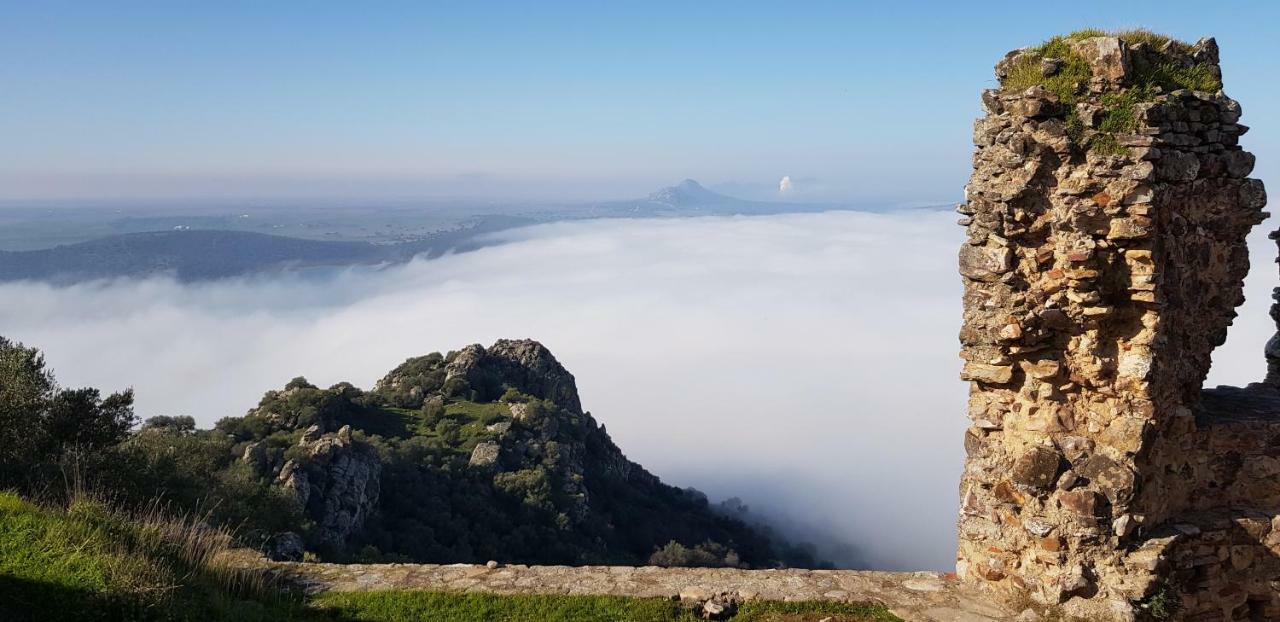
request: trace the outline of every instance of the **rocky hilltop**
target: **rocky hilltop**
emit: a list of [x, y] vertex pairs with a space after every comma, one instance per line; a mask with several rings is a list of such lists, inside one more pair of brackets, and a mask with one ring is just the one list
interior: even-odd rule
[[542, 344], [527, 340], [501, 340], [488, 348], [475, 344], [445, 355], [435, 353], [406, 360], [366, 392], [345, 382], [323, 390], [298, 377], [279, 391], [270, 391], [245, 417], [223, 420], [217, 426], [235, 442], [232, 451], [255, 477], [270, 484], [299, 507], [302, 517], [291, 530], [270, 535], [266, 548], [278, 559], [300, 559], [309, 550], [334, 560], [462, 562], [599, 563], [739, 566], [812, 565], [815, 560], [795, 550], [785, 550], [763, 533], [714, 510], [700, 493], [669, 486], [625, 456], [594, 417], [582, 409], [574, 378]]

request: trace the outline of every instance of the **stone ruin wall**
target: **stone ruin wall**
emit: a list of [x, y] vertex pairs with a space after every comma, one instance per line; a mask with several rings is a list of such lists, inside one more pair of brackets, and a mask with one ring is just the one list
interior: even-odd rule
[[[1080, 130], [1069, 131], [1070, 107], [1040, 86], [1023, 91], [987, 90], [982, 99], [986, 115], [974, 124], [974, 169], [960, 213], [968, 236], [958, 255], [964, 286], [962, 377], [971, 383], [965, 469], [962, 476], [957, 571], [963, 579], [1014, 598], [1029, 597], [1087, 619], [1142, 619], [1176, 607], [1187, 620], [1280, 620], [1280, 391], [1264, 384], [1242, 389], [1201, 390], [1213, 348], [1224, 342], [1249, 267], [1245, 235], [1265, 218], [1262, 182], [1247, 178], [1255, 159], [1238, 146], [1240, 106], [1220, 92], [1168, 91], [1134, 107], [1138, 131], [1113, 137], [1119, 148], [1107, 151], [1086, 149]], [[1209, 38], [1181, 51], [1095, 36], [1072, 44], [1093, 72], [1073, 108], [1087, 139], [1104, 117], [1104, 97], [1133, 87], [1135, 62], [1206, 63], [1219, 75], [1217, 44]], [[1014, 51], [996, 67], [1003, 76], [1025, 51]], [[1272, 367], [1280, 370], [1279, 340], [1267, 349]]]

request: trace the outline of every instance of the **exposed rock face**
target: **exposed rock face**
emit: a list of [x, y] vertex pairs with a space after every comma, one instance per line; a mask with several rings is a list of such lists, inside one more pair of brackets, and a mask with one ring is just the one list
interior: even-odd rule
[[295, 562], [302, 561], [305, 556], [305, 543], [301, 536], [293, 532], [284, 532], [274, 535], [266, 542], [265, 551], [268, 558], [273, 561], [288, 561]]
[[533, 340], [504, 340], [497, 341], [489, 350], [477, 344], [464, 347], [446, 367], [448, 379], [458, 378], [466, 381], [469, 386], [480, 393], [479, 399], [490, 400], [501, 396], [504, 385], [537, 398], [549, 400], [574, 413], [582, 413], [574, 377], [562, 367], [547, 348]]
[[489, 348], [473, 345], [447, 355], [436, 353], [405, 360], [366, 393], [345, 382], [323, 390], [298, 377], [280, 391], [270, 391], [244, 419], [225, 423], [243, 463], [258, 476], [286, 490], [302, 509], [307, 522], [282, 526], [297, 531], [316, 552], [338, 558], [381, 559], [385, 554], [422, 561], [456, 562], [492, 559], [546, 563], [643, 562], [668, 543], [724, 548], [722, 563], [761, 565], [815, 563], [803, 550], [777, 548], [766, 535], [711, 507], [700, 494], [666, 485], [625, 456], [591, 414], [582, 410], [573, 376], [539, 342], [502, 339]]
[[[1221, 526], [1243, 515], [1276, 516], [1278, 484], [1223, 490], [1224, 476], [1211, 474], [1225, 446], [1244, 456], [1260, 454], [1228, 422], [1201, 417], [1201, 389], [1214, 347], [1222, 343], [1242, 297], [1242, 281], [1249, 267], [1245, 235], [1265, 218], [1262, 182], [1248, 178], [1254, 157], [1238, 147], [1240, 106], [1220, 92], [1156, 92], [1133, 106], [1135, 130], [1112, 135], [1112, 150], [1089, 150], [1077, 139], [1100, 134], [1117, 98], [1131, 93], [1138, 69], [1157, 60], [1220, 75], [1214, 41], [1156, 50], [1112, 37], [1095, 37], [1072, 44], [1093, 72], [1071, 106], [1039, 86], [1018, 92], [987, 91], [982, 98], [988, 115], [975, 124], [974, 170], [961, 211], [968, 238], [958, 257], [964, 282], [963, 373], [971, 385], [957, 570], [965, 579], [1004, 591], [1025, 593], [1088, 619], [1128, 619], [1145, 614], [1152, 599], [1181, 595], [1187, 610], [1208, 615], [1194, 619], [1243, 619], [1265, 610], [1269, 620], [1280, 616], [1276, 593], [1264, 587], [1273, 568], [1251, 560], [1272, 555], [1258, 538], [1236, 538]], [[1190, 535], [1163, 536], [1172, 524], [1216, 523], [1216, 541]], [[1026, 51], [1019, 50], [996, 66], [1002, 78]], [[1218, 565], [1237, 549], [1248, 550], [1235, 569]], [[1280, 438], [1279, 426], [1266, 430], [1267, 438]]]
[[341, 547], [352, 533], [360, 529], [377, 507], [381, 490], [380, 480], [382, 465], [373, 450], [353, 440], [350, 426], [344, 426], [337, 433], [304, 435], [298, 446], [306, 451], [302, 458], [286, 461], [276, 481], [282, 487], [291, 492], [309, 517], [316, 525], [313, 536], [320, 546]]
[[479, 467], [488, 467], [494, 465], [498, 460], [500, 453], [500, 445], [495, 442], [483, 442], [476, 445], [471, 455], [469, 462], [470, 466]]

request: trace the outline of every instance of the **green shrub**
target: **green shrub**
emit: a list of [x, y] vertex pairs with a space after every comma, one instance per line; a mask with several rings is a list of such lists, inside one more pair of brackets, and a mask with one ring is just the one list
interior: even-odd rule
[[55, 468], [68, 450], [88, 454], [98, 453], [126, 439], [137, 420], [133, 412], [133, 395], [130, 389], [103, 398], [97, 389], [87, 388], [68, 390], [59, 387], [39, 351], [0, 337], [0, 486], [13, 486], [35, 491], [57, 482]]
[[648, 561], [650, 565], [669, 567], [741, 567], [741, 561], [737, 553], [731, 549], [717, 542], [708, 541], [693, 547], [687, 547], [675, 541], [671, 541], [666, 545], [656, 550], [650, 557]]
[[[1103, 116], [1096, 132], [1089, 133], [1073, 107], [1080, 101], [1081, 86], [1093, 76], [1088, 63], [1072, 49], [1072, 42], [1100, 36], [1115, 36], [1131, 46], [1145, 44], [1158, 51], [1166, 48], [1182, 53], [1190, 51], [1191, 45], [1145, 29], [1137, 29], [1111, 32], [1099, 29], [1082, 29], [1064, 36], [1056, 36], [1022, 54], [1001, 80], [1001, 88], [1007, 91], [1021, 91], [1038, 85], [1057, 96], [1060, 101], [1071, 108], [1066, 119], [1066, 130], [1073, 143], [1091, 152], [1106, 155], [1120, 155], [1128, 152], [1120, 143], [1117, 136], [1138, 131], [1136, 104], [1153, 101], [1162, 93], [1180, 89], [1212, 92], [1222, 88], [1212, 66], [1206, 64], [1184, 66], [1169, 62], [1147, 62], [1145, 55], [1135, 57], [1128, 89], [1102, 95]], [[1051, 76], [1043, 76], [1040, 62], [1045, 59], [1057, 59], [1064, 64]]]

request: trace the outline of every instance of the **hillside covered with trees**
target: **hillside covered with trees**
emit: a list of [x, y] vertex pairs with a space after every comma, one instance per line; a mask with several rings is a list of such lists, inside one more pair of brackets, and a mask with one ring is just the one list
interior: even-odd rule
[[0, 339], [0, 485], [43, 500], [71, 495], [70, 489], [99, 491], [121, 505], [139, 507], [160, 500], [167, 508], [200, 514], [210, 523], [231, 529], [239, 543], [284, 560], [462, 562], [569, 564], [641, 564], [761, 567], [822, 565], [802, 547], [794, 547], [711, 506], [700, 492], [669, 486], [627, 458], [591, 414], [581, 409], [574, 378], [537, 342], [504, 340], [487, 349], [478, 345], [409, 359], [367, 391], [345, 383], [322, 389], [299, 377], [267, 395], [243, 417], [228, 417], [202, 431], [189, 416], [156, 417], [138, 425], [129, 391], [104, 397], [95, 389], [61, 389], [35, 349]]

